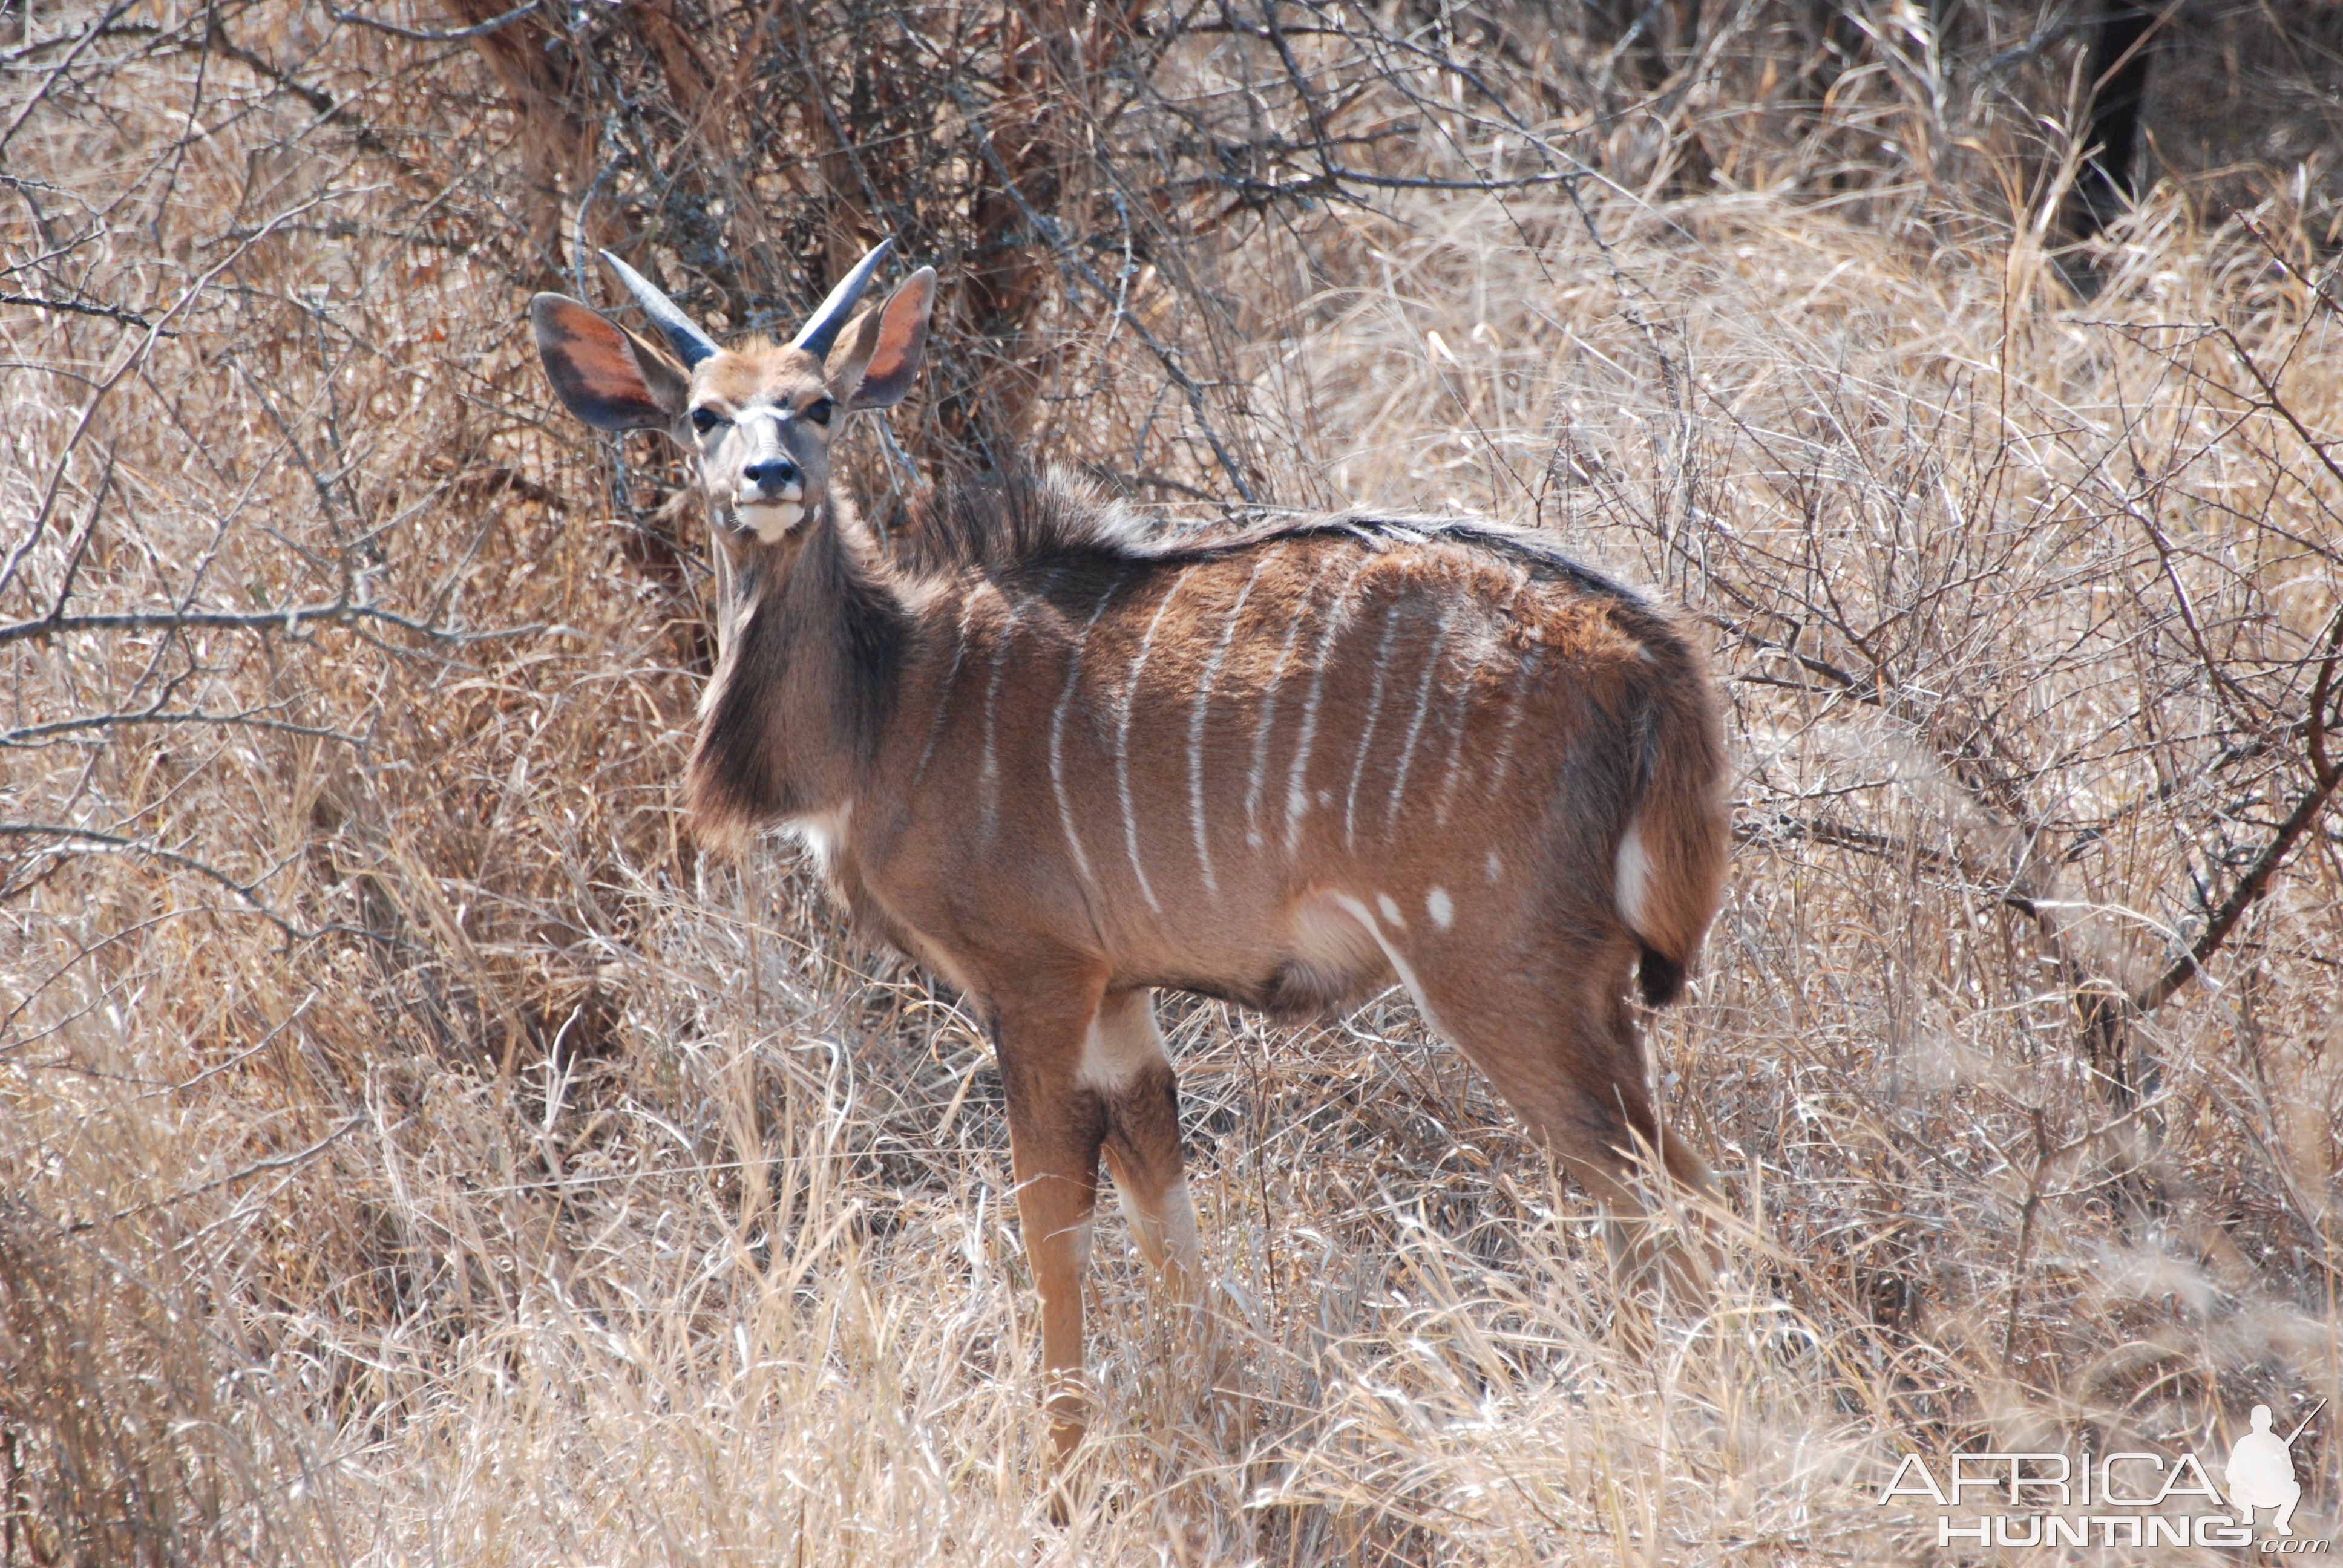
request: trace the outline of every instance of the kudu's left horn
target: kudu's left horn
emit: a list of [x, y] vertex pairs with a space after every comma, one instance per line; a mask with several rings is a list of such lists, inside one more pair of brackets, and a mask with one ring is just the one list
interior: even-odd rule
[[881, 239], [846, 276], [838, 283], [792, 341], [791, 347], [805, 350], [819, 358], [827, 357], [837, 337], [882, 260], [891, 248], [891, 239]]
[[688, 369], [718, 352], [718, 347], [665, 293], [607, 249], [598, 253], [631, 293]]

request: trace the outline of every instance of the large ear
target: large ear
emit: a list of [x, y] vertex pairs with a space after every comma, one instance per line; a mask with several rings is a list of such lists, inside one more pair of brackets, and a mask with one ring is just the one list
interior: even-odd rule
[[561, 295], [541, 292], [532, 300], [531, 314], [538, 344], [552, 385], [565, 405], [584, 422], [598, 429], [670, 428], [689, 400], [689, 379], [661, 354], [588, 307]]
[[921, 367], [937, 285], [936, 272], [930, 266], [915, 272], [880, 308], [865, 311], [845, 328], [824, 365], [825, 380], [850, 409], [892, 407], [907, 395]]

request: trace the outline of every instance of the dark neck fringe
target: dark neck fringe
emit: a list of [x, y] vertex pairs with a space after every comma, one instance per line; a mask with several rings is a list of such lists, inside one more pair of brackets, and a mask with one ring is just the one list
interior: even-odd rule
[[912, 630], [910, 617], [848, 508], [818, 518], [798, 559], [784, 575], [762, 575], [739, 586], [750, 603], [726, 658], [691, 762], [689, 789], [694, 819], [712, 841], [737, 843], [758, 826], [835, 807], [850, 795], [866, 775], [890, 718]]
[[913, 526], [893, 546], [890, 565], [908, 578], [1001, 577], [1038, 567], [1129, 562], [1140, 566], [1186, 564], [1280, 540], [1345, 535], [1375, 550], [1434, 541], [1476, 549], [1512, 561], [1541, 581], [1567, 580], [1573, 587], [1648, 608], [1644, 597], [1609, 576], [1573, 559], [1550, 538], [1474, 518], [1424, 518], [1357, 512], [1232, 524], [1151, 520], [1100, 496], [1088, 483], [1061, 471], [1019, 471], [982, 481], [940, 482], [913, 507]]
[[892, 564], [910, 577], [950, 577], [973, 572], [987, 576], [1075, 556], [1118, 557], [1130, 553], [1124, 534], [1141, 531], [1134, 518], [1124, 509], [1106, 502], [1080, 481], [1054, 472], [1013, 471], [1006, 475], [980, 480], [941, 480], [913, 501], [910, 528], [893, 542]]

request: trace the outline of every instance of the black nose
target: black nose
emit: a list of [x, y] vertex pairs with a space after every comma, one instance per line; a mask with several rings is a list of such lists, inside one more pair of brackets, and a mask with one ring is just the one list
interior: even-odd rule
[[799, 471], [795, 464], [785, 458], [772, 458], [744, 467], [743, 477], [747, 481], [761, 488], [782, 488], [799, 478]]

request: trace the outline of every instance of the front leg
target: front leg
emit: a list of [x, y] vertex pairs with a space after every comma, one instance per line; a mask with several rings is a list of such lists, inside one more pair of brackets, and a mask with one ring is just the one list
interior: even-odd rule
[[1083, 1278], [1091, 1250], [1101, 1148], [1107, 1132], [1107, 1111], [1097, 1091], [1081, 1081], [1084, 1047], [1094, 1025], [1103, 982], [1091, 980], [995, 1001], [996, 1043], [1006, 1094], [1021, 1224], [1041, 1303], [1045, 1394], [1054, 1460], [1061, 1463], [1083, 1434], [1088, 1412], [1083, 1371]]
[[1153, 1015], [1151, 990], [1136, 990], [1105, 997], [1083, 1060], [1082, 1080], [1098, 1093], [1106, 1117], [1105, 1159], [1139, 1245], [1182, 1305], [1202, 1309], [1206, 1289], [1197, 1219], [1183, 1176], [1176, 1080]]
[[1163, 1279], [1178, 1306], [1181, 1340], [1197, 1361], [1205, 1391], [1217, 1394], [1235, 1392], [1229, 1348], [1211, 1314], [1197, 1215], [1183, 1174], [1177, 1084], [1153, 1011], [1153, 992], [1143, 989], [1107, 996], [1084, 1056], [1083, 1079], [1099, 1095], [1105, 1119], [1103, 1154], [1136, 1241]]

